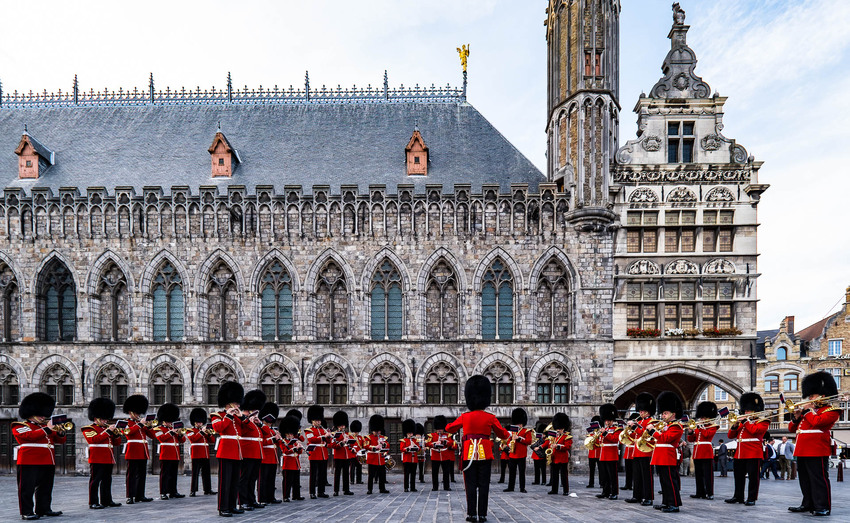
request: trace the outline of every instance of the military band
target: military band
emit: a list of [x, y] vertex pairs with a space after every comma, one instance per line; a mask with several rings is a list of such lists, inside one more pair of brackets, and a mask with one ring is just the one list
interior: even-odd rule
[[[90, 423], [80, 429], [87, 444], [86, 454], [90, 469], [88, 504], [91, 510], [122, 506], [112, 499], [111, 484], [116, 452], [123, 436], [127, 471], [127, 505], [147, 500], [144, 490], [147, 463], [150, 457], [148, 439], [156, 440], [160, 466], [160, 499], [183, 498], [177, 488], [181, 448], [186, 440], [192, 464], [191, 497], [202, 487], [204, 494], [214, 495], [210, 479], [210, 447], [214, 442], [219, 464], [218, 511], [224, 518], [277, 503], [303, 500], [300, 490], [301, 455], [308, 453], [311, 499], [325, 498], [328, 458], [334, 457], [334, 495], [352, 495], [356, 464], [368, 463], [368, 495], [377, 483], [380, 493], [388, 493], [386, 473], [394, 466], [383, 415], [370, 417], [367, 435], [361, 435], [362, 423], [340, 410], [333, 415], [331, 431], [324, 428], [324, 408], [315, 404], [306, 411], [310, 426], [301, 434], [301, 412], [293, 408], [279, 422], [280, 409], [259, 390], [247, 392], [236, 382], [224, 382], [218, 390], [218, 409], [207, 426], [207, 412], [201, 408], [191, 409], [189, 426], [183, 428], [178, 405], [163, 403], [154, 415], [147, 414], [148, 399], [141, 395], [129, 396], [122, 407], [128, 419], [114, 420], [116, 405], [107, 398], [92, 399], [87, 410]], [[774, 411], [765, 411], [763, 399], [755, 392], [741, 395], [738, 415], [707, 401], [696, 405], [694, 420], [685, 417], [683, 400], [674, 392], [665, 391], [656, 397], [644, 392], [635, 397], [634, 412], [623, 422], [614, 403], [603, 404], [588, 426], [584, 446], [598, 458], [601, 491], [596, 497], [611, 500], [619, 499], [618, 463], [621, 457], [632, 470], [625, 482], [634, 489], [627, 502], [654, 505], [653, 475], [659, 476], [662, 498], [655, 508], [667, 513], [677, 513], [683, 505], [678, 465], [681, 445], [694, 444], [695, 492], [689, 497], [713, 501], [715, 493], [713, 440], [723, 419], [728, 415], [729, 437], [737, 440], [734, 493], [726, 502], [754, 506], [759, 494], [759, 474], [765, 435]], [[494, 444], [504, 446], [510, 473], [506, 490], [525, 492], [525, 462], [530, 449], [535, 466], [535, 485], [546, 485], [546, 465], [551, 466], [551, 494], [570, 495], [569, 466], [573, 443], [570, 418], [563, 412], [556, 413], [549, 425], [540, 420], [532, 431], [525, 409], [514, 408], [507, 430], [487, 411], [491, 385], [484, 376], [470, 378], [464, 391], [469, 411], [450, 423], [443, 414], [433, 418], [434, 432], [424, 436], [424, 426], [413, 419], [404, 419], [399, 447], [405, 492], [418, 492], [416, 478], [427, 455], [432, 459], [432, 490], [449, 490], [457, 443], [453, 435], [462, 432], [460, 449], [467, 501], [467, 521], [486, 521]], [[820, 372], [806, 376], [802, 382], [803, 402], [785, 404], [793, 414], [787, 430], [798, 434], [795, 451], [802, 497], [800, 505], [787, 508], [791, 512], [830, 516], [832, 507], [828, 457], [832, 454], [831, 431], [840, 413], [829, 403], [839, 397], [832, 374]], [[61, 416], [53, 416], [54, 400], [44, 393], [26, 395], [19, 407], [20, 420], [12, 424], [16, 455], [20, 514], [27, 521], [62, 514], [51, 507], [55, 466], [54, 445], [63, 444], [73, 425]], [[281, 469], [282, 500], [275, 497], [277, 466]]]

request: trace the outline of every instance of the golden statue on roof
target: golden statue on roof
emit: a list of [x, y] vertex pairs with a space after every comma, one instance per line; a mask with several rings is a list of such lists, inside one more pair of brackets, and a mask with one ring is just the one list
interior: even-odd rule
[[467, 64], [469, 53], [469, 44], [465, 44], [460, 47], [456, 49], [458, 53], [461, 61], [463, 73], [467, 71]]

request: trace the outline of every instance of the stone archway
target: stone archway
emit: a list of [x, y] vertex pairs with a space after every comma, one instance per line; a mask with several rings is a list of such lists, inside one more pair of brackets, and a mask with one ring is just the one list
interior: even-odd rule
[[736, 399], [745, 391], [739, 384], [723, 376], [696, 367], [681, 365], [672, 365], [659, 368], [638, 376], [634, 377], [614, 390], [614, 402], [620, 412], [630, 408], [639, 393], [646, 392], [656, 396], [663, 391], [673, 391], [680, 395], [686, 406], [693, 405], [698, 396], [706, 386], [711, 384], [721, 387]]

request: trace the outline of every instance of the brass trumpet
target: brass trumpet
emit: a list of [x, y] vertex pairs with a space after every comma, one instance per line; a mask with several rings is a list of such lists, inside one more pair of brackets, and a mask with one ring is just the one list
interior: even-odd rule
[[68, 422], [61, 423], [56, 425], [54, 425], [54, 429], [61, 432], [65, 432], [70, 431], [74, 429], [74, 423], [70, 421], [66, 421]]
[[814, 400], [803, 400], [796, 403], [789, 399], [785, 400], [784, 403], [787, 410], [791, 411], [795, 410], [799, 407], [808, 403], [812, 403], [814, 405], [824, 406], [835, 400], [847, 401], [849, 395], [846, 393], [839, 393], [839, 394], [828, 396], [818, 398]]

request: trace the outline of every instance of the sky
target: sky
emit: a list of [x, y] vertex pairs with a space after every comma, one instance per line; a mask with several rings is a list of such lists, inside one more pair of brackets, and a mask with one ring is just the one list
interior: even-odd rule
[[[462, 84], [457, 46], [470, 44], [468, 100], [535, 164], [545, 172], [546, 48], [543, 20], [547, 0], [359, 0], [355, 2], [282, 1], [182, 1], [110, 2], [42, 0], [4, 3], [4, 18], [29, 22], [5, 24], [0, 36], [0, 78], [4, 92], [70, 90], [76, 73], [82, 89], [145, 88], [152, 72], [157, 88], [223, 87], [229, 71], [236, 86], [302, 86], [308, 70], [312, 87], [381, 85], [385, 69], [391, 86]], [[798, 331], [842, 306], [845, 289], [850, 283], [850, 243], [842, 228], [850, 222], [850, 178], [842, 158], [850, 140], [850, 30], [850, 2], [839, 0], [680, 0], [691, 29], [687, 39], [700, 61], [695, 71], [715, 90], [728, 97], [723, 130], [763, 163], [759, 181], [771, 185], [759, 205], [759, 329], [777, 328], [783, 317], [794, 314]], [[648, 91], [661, 76], [660, 66], [670, 46], [666, 37], [672, 22], [670, 0], [622, 0], [621, 39], [620, 143], [634, 137], [636, 116], [631, 112], [640, 93]]]

